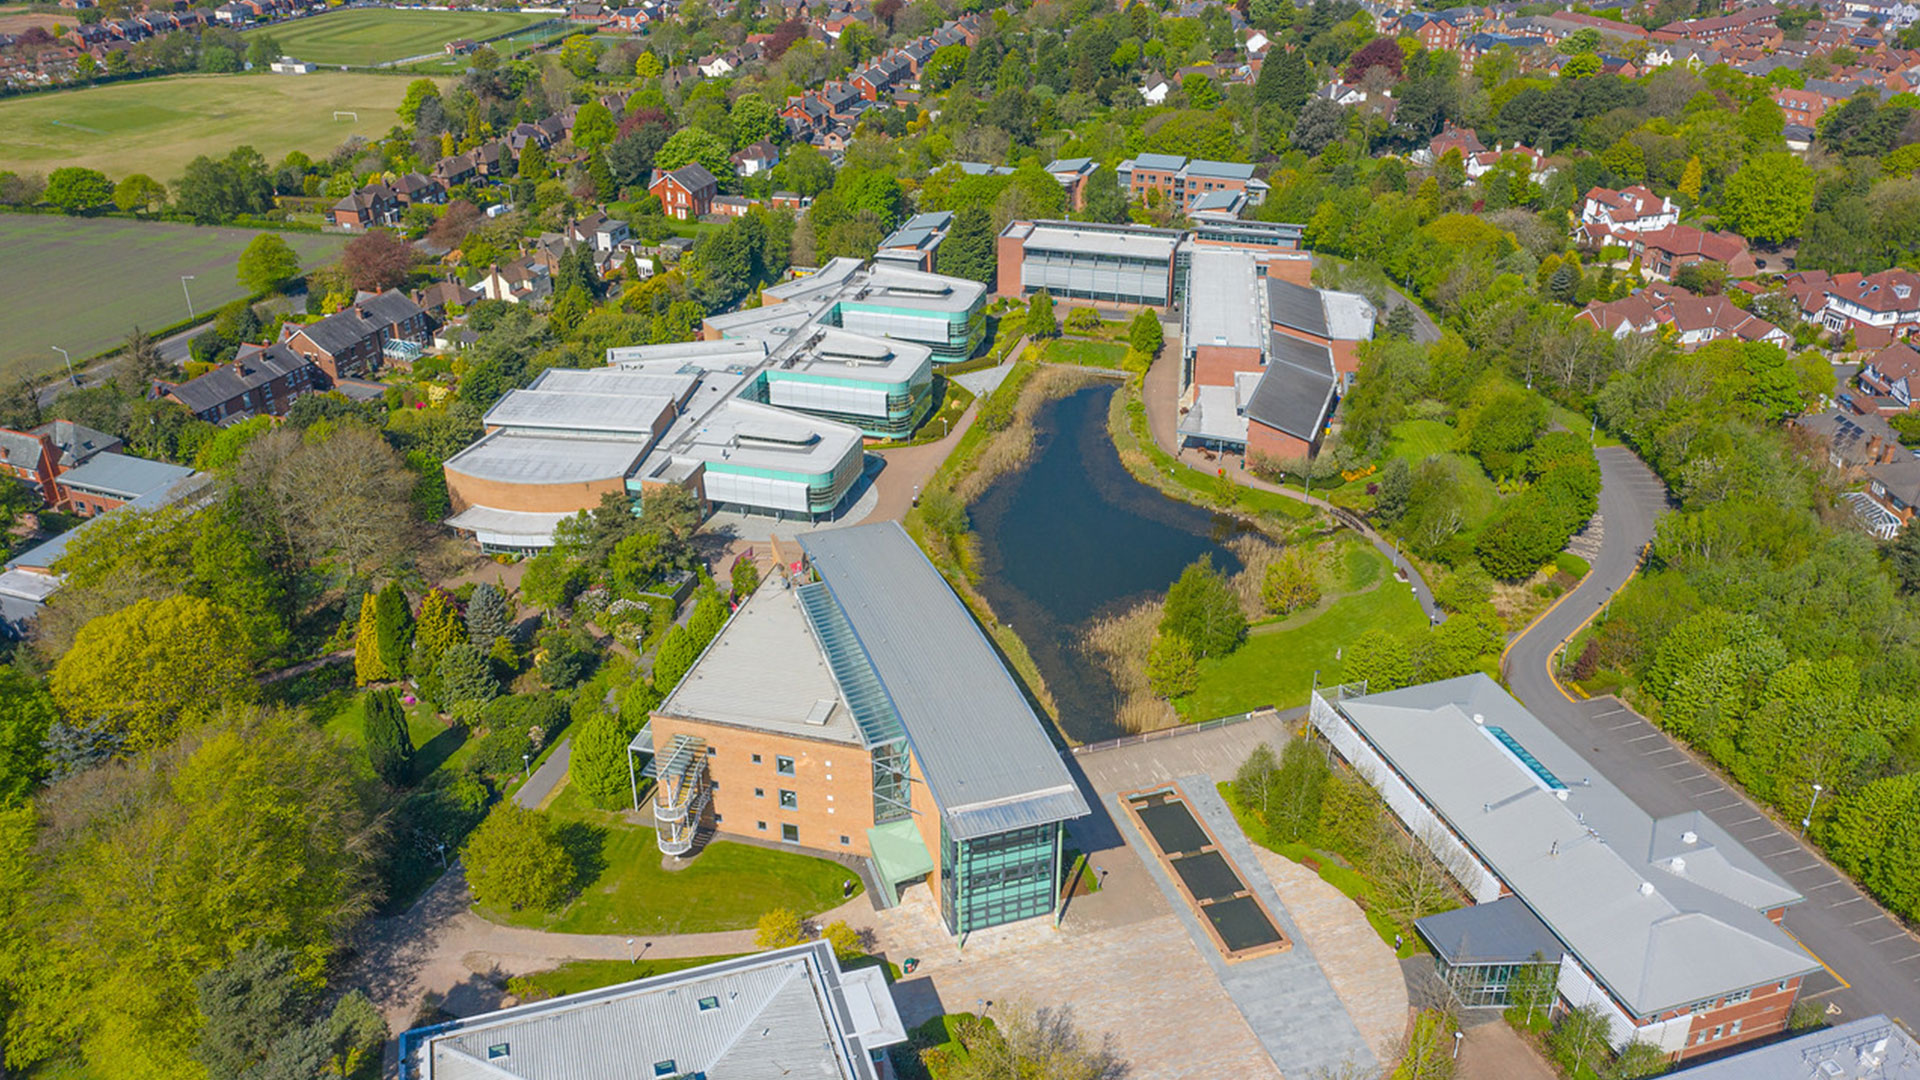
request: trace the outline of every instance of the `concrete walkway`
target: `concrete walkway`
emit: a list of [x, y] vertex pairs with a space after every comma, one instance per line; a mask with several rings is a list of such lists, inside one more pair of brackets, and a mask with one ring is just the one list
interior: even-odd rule
[[977, 402], [968, 407], [949, 435], [939, 440], [916, 446], [893, 449], [873, 448], [885, 460], [886, 466], [875, 482], [878, 498], [877, 504], [862, 520], [868, 523], [902, 519], [933, 474], [946, 459], [974, 422], [979, 410]]
[[539, 809], [557, 789], [568, 774], [571, 751], [571, 741], [569, 736], [563, 738], [531, 776], [515, 793], [514, 800], [516, 805], [530, 809]]

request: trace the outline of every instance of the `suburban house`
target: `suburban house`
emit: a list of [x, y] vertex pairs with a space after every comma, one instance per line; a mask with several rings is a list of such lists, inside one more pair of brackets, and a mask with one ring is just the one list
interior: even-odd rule
[[59, 508], [84, 517], [97, 516], [152, 494], [169, 488], [195, 472], [191, 468], [110, 452], [95, 455], [83, 464], [62, 474], [58, 481], [65, 498]]
[[1861, 385], [1877, 397], [1885, 399], [1898, 411], [1911, 410], [1914, 406], [1914, 394], [1920, 391], [1920, 352], [1911, 345], [1903, 342], [1889, 345], [1869, 358], [1858, 373]]
[[1440, 978], [1466, 1007], [1505, 1007], [1514, 974], [1527, 968], [1550, 968], [1560, 1003], [1600, 1010], [1615, 1048], [1637, 1040], [1681, 1061], [1783, 1033], [1803, 980], [1821, 965], [1779, 926], [1786, 910], [1806, 898], [1705, 813], [1694, 810], [1660, 818], [1644, 808], [1485, 674], [1476, 674], [1370, 695], [1363, 686], [1322, 687], [1310, 696], [1311, 725], [1384, 797], [1388, 807], [1474, 900], [1471, 906], [1418, 920], [1414, 928], [1433, 949]]
[[564, 235], [567, 242], [573, 244], [583, 244], [598, 252], [604, 253], [613, 251], [618, 245], [630, 238], [630, 228], [624, 220], [612, 218], [601, 212], [597, 212], [587, 217], [567, 224]]
[[669, 172], [656, 169], [648, 187], [649, 192], [659, 198], [666, 214], [682, 219], [699, 218], [710, 212], [712, 198], [717, 194], [717, 181], [707, 169], [694, 162]]
[[465, 308], [480, 299], [481, 295], [477, 290], [465, 287], [452, 280], [438, 281], [418, 291], [413, 296], [415, 303], [436, 320], [444, 321], [450, 307]]
[[1725, 295], [1701, 296], [1673, 285], [1655, 284], [1616, 301], [1590, 304], [1574, 317], [1616, 338], [1657, 332], [1662, 327], [1671, 328], [1677, 343], [1688, 350], [1713, 341], [1731, 339], [1764, 342], [1790, 349], [1793, 339], [1787, 332], [1764, 319], [1738, 307]]
[[316, 365], [329, 384], [375, 371], [390, 348], [398, 352], [416, 352], [424, 345], [432, 328], [428, 316], [411, 298], [397, 289], [378, 294], [359, 293], [348, 308], [310, 324], [283, 324], [279, 344]]
[[552, 280], [549, 266], [530, 256], [523, 256], [504, 265], [495, 265], [473, 287], [486, 299], [515, 303], [535, 304], [543, 300], [552, 293]]
[[381, 183], [358, 190], [343, 197], [327, 212], [330, 224], [343, 229], [364, 229], [395, 224], [399, 219], [401, 204], [394, 190]]
[[1759, 271], [1744, 237], [1732, 232], [1711, 232], [1688, 226], [1674, 225], [1647, 231], [1630, 233], [1622, 237], [1649, 277], [1664, 281], [1672, 280], [1681, 268], [1696, 263], [1713, 263], [1724, 267], [1728, 278], [1752, 277]]
[[325, 387], [324, 377], [315, 362], [278, 343], [265, 346], [243, 345], [233, 361], [216, 367], [187, 382], [168, 387], [163, 396], [182, 405], [200, 419], [215, 424], [231, 423], [256, 415], [285, 416], [295, 397]]
[[776, 540], [777, 569], [738, 610], [633, 741], [630, 754], [650, 759], [659, 846], [669, 857], [688, 853], [697, 829], [869, 859], [889, 904], [918, 889], [931, 899], [948, 933], [963, 941], [974, 931], [1057, 914], [1065, 824], [1091, 812], [1038, 715], [956, 594], [897, 522], [805, 533], [792, 551]]
[[0, 461], [14, 478], [34, 490], [46, 505], [53, 506], [65, 501], [56, 479], [63, 470], [58, 449], [46, 434], [0, 428]]
[[770, 140], [762, 139], [734, 153], [731, 157], [736, 173], [743, 177], [752, 176], [770, 169], [780, 161], [780, 155], [778, 150]]
[[1619, 190], [1597, 187], [1589, 191], [1583, 199], [1576, 235], [1593, 247], [1616, 241], [1619, 234], [1648, 232], [1678, 225], [1680, 208], [1673, 201], [1656, 195], [1644, 186], [1635, 185]]
[[417, 173], [410, 172], [398, 178], [391, 187], [400, 204], [407, 207], [422, 204], [437, 204], [446, 202], [446, 189], [440, 182]]
[[1441, 132], [1430, 140], [1427, 146], [1414, 150], [1409, 158], [1417, 165], [1429, 166], [1438, 162], [1450, 151], [1457, 151], [1464, 160], [1473, 155], [1486, 151], [1474, 130], [1460, 127], [1447, 120]]
[[1833, 276], [1825, 290], [1825, 304], [1820, 316], [1823, 325], [1832, 332], [1876, 330], [1895, 337], [1909, 335], [1920, 329], [1920, 276], [1908, 270], [1895, 269], [1867, 275], [1848, 273]]
[[409, 1030], [398, 1038], [399, 1080], [607, 1080], [612, 1077], [739, 1078], [785, 1075], [821, 1080], [888, 1080], [893, 1074], [885, 1051], [908, 1038], [883, 970], [871, 967], [843, 971], [829, 943], [818, 940]]

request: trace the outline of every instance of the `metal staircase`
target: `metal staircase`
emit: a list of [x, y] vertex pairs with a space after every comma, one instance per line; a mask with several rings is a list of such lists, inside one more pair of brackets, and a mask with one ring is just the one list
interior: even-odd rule
[[707, 770], [707, 745], [704, 739], [677, 733], [664, 754], [656, 755], [653, 764], [656, 783], [653, 795], [653, 810], [656, 824], [658, 848], [666, 855], [683, 856], [694, 848], [703, 812], [711, 798], [711, 785]]

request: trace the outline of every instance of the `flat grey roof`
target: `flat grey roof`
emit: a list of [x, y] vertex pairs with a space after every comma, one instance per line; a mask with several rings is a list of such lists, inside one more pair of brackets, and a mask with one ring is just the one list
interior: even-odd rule
[[841, 972], [828, 943], [817, 941], [405, 1032], [400, 1039], [401, 1075], [409, 1080], [606, 1080], [617, 1077], [703, 1076], [718, 1080], [777, 1080], [799, 1076], [827, 1080], [876, 1080], [871, 1052], [905, 1041], [905, 1032], [883, 976], [872, 970]]
[[445, 462], [446, 469], [479, 479], [518, 484], [568, 484], [625, 477], [650, 447], [653, 440], [614, 437], [594, 438], [560, 435], [525, 434], [498, 430], [480, 439]]
[[473, 532], [477, 535], [496, 541], [513, 543], [528, 546], [551, 546], [553, 534], [559, 522], [576, 515], [572, 513], [515, 511], [481, 506], [471, 506], [445, 521], [455, 529]]
[[1137, 167], [1159, 170], [1178, 170], [1185, 164], [1187, 160], [1184, 156], [1153, 153], [1143, 153], [1131, 160], [1130, 164]]
[[1274, 324], [1325, 338], [1329, 337], [1327, 318], [1319, 289], [1294, 284], [1273, 275], [1266, 279], [1268, 298], [1269, 317]]
[[1328, 326], [1328, 336], [1335, 340], [1363, 341], [1373, 339], [1377, 318], [1377, 311], [1372, 303], [1364, 296], [1356, 293], [1332, 290], [1319, 290]]
[[1415, 928], [1446, 964], [1455, 965], [1526, 963], [1537, 955], [1543, 962], [1558, 964], [1565, 947], [1519, 898], [1508, 895], [1490, 903], [1474, 904], [1425, 917], [1415, 922]]
[[677, 401], [672, 397], [564, 390], [518, 389], [509, 391], [488, 412], [483, 420], [487, 427], [526, 431], [549, 431], [621, 435], [651, 440], [652, 436], [675, 411]]
[[684, 402], [698, 383], [698, 375], [690, 372], [659, 373], [627, 370], [614, 366], [602, 368], [549, 368], [528, 386], [531, 390], [662, 398], [678, 403]]
[[950, 313], [968, 310], [985, 295], [986, 287], [983, 283], [915, 270], [891, 263], [875, 262], [855, 281], [848, 284], [855, 292], [837, 297], [842, 304], [883, 304], [887, 306], [920, 308]]
[[[733, 615], [676, 688], [672, 690], [657, 711], [664, 715], [686, 717], [816, 739], [861, 745], [861, 737], [800, 607], [796, 590], [778, 573], [771, 574]], [[815, 714], [815, 706], [824, 702], [831, 707], [822, 714]], [[824, 723], [808, 723], [814, 715], [824, 715]]]
[[1215, 178], [1247, 180], [1253, 178], [1254, 166], [1250, 164], [1235, 163], [1198, 159], [1188, 161], [1184, 170], [1187, 175]]
[[195, 473], [191, 468], [110, 452], [101, 452], [78, 467], [60, 475], [58, 484], [129, 501], [164, 490]]
[[818, 327], [816, 331], [796, 340], [779, 355], [769, 369], [770, 378], [781, 372], [797, 372], [820, 378], [886, 383], [905, 386], [931, 375], [932, 353], [931, 347], [904, 340], [878, 337], [829, 327]]
[[[762, 341], [746, 339], [723, 339], [672, 343], [657, 345], [612, 347], [607, 350], [608, 365], [649, 364], [664, 360], [719, 360], [748, 364], [755, 363], [767, 354], [767, 346]], [[552, 373], [564, 369], [549, 369], [548, 376]]]
[[1035, 222], [1027, 225], [1024, 246], [1026, 250], [1078, 254], [1125, 256], [1158, 261], [1172, 261], [1180, 235], [1162, 230], [1125, 230], [1081, 229], [1067, 223]]
[[848, 620], [892, 702], [951, 835], [971, 838], [1086, 816], [1090, 811], [1039, 718], [961, 601], [896, 521], [804, 534], [799, 541]]
[[831, 471], [852, 449], [862, 445], [862, 433], [856, 428], [839, 422], [797, 414], [781, 408], [731, 397], [696, 422], [683, 438], [675, 438], [669, 446], [674, 453], [696, 455], [710, 464], [818, 474]]
[[[1356, 729], [1628, 1010], [1642, 1018], [1734, 991], [1791, 979], [1818, 969], [1817, 963], [1762, 912], [1803, 898], [1716, 824], [1698, 812], [1656, 821], [1484, 674], [1480, 673], [1335, 703]], [[1566, 786], [1555, 792], [1489, 729], [1497, 727]]]
[[1258, 348], [1265, 342], [1268, 331], [1261, 318], [1260, 280], [1256, 261], [1245, 252], [1198, 247], [1191, 250], [1186, 318], [1187, 347], [1214, 346]]
[[1674, 1075], [1690, 1080], [1920, 1080], [1920, 1046], [1905, 1029], [1881, 1014], [1812, 1032], [1690, 1068], [1684, 1068]]

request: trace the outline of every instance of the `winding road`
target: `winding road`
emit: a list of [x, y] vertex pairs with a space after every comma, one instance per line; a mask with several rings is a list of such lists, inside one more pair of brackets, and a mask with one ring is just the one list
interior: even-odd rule
[[1510, 690], [1550, 729], [1588, 757], [1604, 776], [1658, 817], [1698, 810], [1720, 825], [1807, 898], [1788, 910], [1783, 925], [1825, 968], [1807, 980], [1801, 994], [1838, 1010], [1837, 1020], [1881, 1013], [1910, 1022], [1920, 1022], [1920, 941], [1799, 837], [1797, 822], [1785, 822], [1728, 781], [1712, 766], [1611, 695], [1585, 700], [1562, 689], [1549, 670], [1556, 652], [1631, 579], [1670, 499], [1663, 484], [1644, 463], [1624, 447], [1598, 449], [1602, 474], [1600, 547], [1586, 581], [1511, 642], [1502, 664]]

